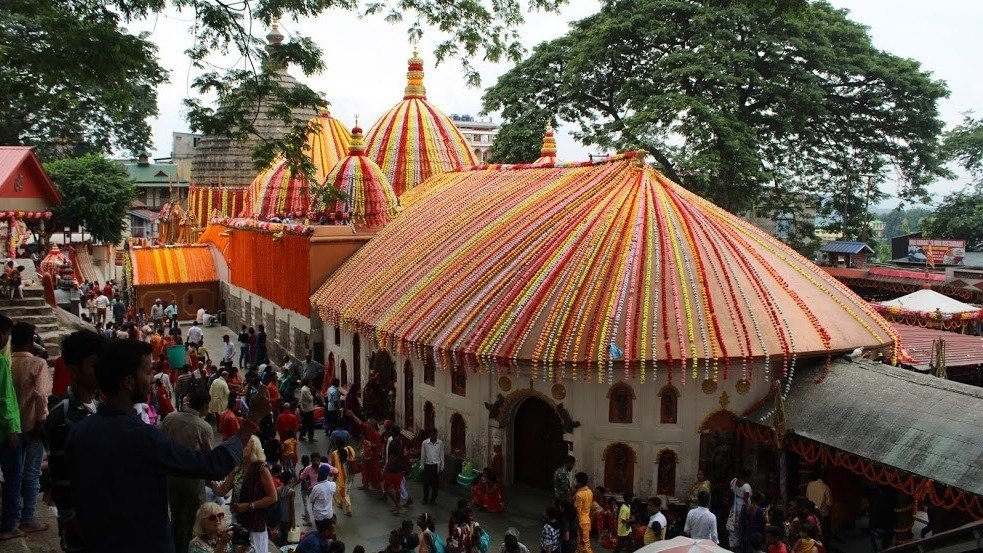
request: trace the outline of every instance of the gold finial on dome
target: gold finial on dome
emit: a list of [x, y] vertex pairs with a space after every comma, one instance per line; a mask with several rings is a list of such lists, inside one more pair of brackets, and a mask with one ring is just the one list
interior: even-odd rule
[[418, 56], [418, 52], [415, 47], [412, 56], [408, 61], [407, 84], [404, 93], [404, 99], [420, 98], [425, 100], [426, 96], [426, 90], [423, 81], [424, 72], [423, 71], [423, 60]]
[[319, 109], [319, 113], [321, 117], [326, 118], [330, 117], [330, 114], [329, 107], [326, 103], [322, 103]]
[[363, 131], [358, 124], [358, 116], [356, 115], [356, 121], [354, 126], [351, 131], [351, 140], [349, 144], [349, 155], [354, 156], [363, 156], [365, 151], [365, 145], [363, 135]]
[[540, 154], [541, 157], [555, 157], [557, 152], [556, 142], [554, 136], [554, 131], [551, 122], [547, 124], [547, 126], [544, 135], [543, 142]]

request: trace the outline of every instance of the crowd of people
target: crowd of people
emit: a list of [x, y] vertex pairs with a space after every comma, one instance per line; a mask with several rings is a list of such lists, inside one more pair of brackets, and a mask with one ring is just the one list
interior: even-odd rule
[[[242, 327], [238, 336], [223, 335], [220, 354], [213, 356], [204, 345], [204, 308], [184, 334], [174, 312], [157, 300], [149, 314], [105, 308], [113, 320], [104, 323], [97, 303], [94, 331], [78, 331], [65, 338], [51, 378], [44, 349], [32, 325], [0, 316], [0, 347], [11, 341], [10, 362], [0, 354], [0, 468], [4, 475], [0, 541], [46, 529], [34, 513], [39, 494], [57, 508], [59, 532], [65, 551], [135, 551], [191, 551], [267, 551], [271, 544], [296, 543], [296, 553], [345, 550], [334, 534], [339, 515], [354, 518], [353, 485], [388, 503], [397, 518], [413, 503], [405, 483], [414, 471], [423, 482], [423, 505], [436, 502], [445, 460], [444, 446], [435, 429], [427, 429], [410, 440], [391, 420], [378, 421], [362, 411], [357, 384], [344, 392], [310, 353], [298, 363], [285, 356], [277, 367], [267, 357], [265, 329]], [[684, 518], [668, 516], [661, 498], [611, 494], [602, 487], [591, 488], [587, 473], [574, 471], [576, 460], [571, 456], [553, 473], [554, 502], [544, 511], [540, 550], [547, 553], [590, 553], [593, 539], [603, 548], [625, 553], [679, 534], [719, 542], [717, 516], [709, 510], [711, 486], [701, 473], [690, 495], [690, 509]], [[729, 484], [732, 495], [723, 533], [731, 550], [776, 553], [820, 553], [828, 530], [829, 490], [820, 478], [809, 484], [809, 498], [786, 511], [765, 502], [741, 474]], [[496, 513], [505, 509], [505, 489], [494, 469], [484, 469], [471, 487], [472, 501], [461, 500], [448, 521], [446, 539], [441, 537], [430, 514], [404, 522], [391, 535], [387, 552], [487, 553], [489, 536], [474, 519], [475, 510]], [[529, 553], [513, 528], [503, 538], [501, 553]], [[326, 443], [323, 450], [299, 456], [299, 442], [317, 443], [322, 431]], [[295, 513], [298, 493], [304, 510]]]

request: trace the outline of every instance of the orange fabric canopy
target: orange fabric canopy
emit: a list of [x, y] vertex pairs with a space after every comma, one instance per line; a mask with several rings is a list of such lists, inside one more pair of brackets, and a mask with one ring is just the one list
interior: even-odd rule
[[195, 283], [217, 281], [217, 274], [211, 252], [207, 245], [185, 245], [173, 247], [133, 248], [130, 253], [133, 270], [133, 286]]

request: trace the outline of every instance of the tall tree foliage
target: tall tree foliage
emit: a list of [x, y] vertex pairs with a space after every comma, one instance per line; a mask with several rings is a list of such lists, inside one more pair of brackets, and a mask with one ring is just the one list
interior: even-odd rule
[[[17, 143], [66, 136], [71, 140], [82, 130], [112, 129], [91, 142], [105, 150], [114, 141], [131, 150], [143, 147], [150, 139], [141, 115], [153, 115], [156, 100], [152, 89], [163, 77], [151, 46], [144, 39], [126, 34], [121, 24], [176, 8], [192, 18], [193, 45], [187, 53], [198, 75], [191, 87], [203, 97], [216, 97], [219, 110], [195, 97], [186, 100], [191, 128], [236, 137], [261, 136], [255, 125], [259, 108], [281, 121], [290, 132], [284, 137], [266, 138], [253, 155], [258, 167], [283, 154], [294, 169], [312, 170], [303, 150], [308, 121], [294, 121], [290, 110], [300, 106], [316, 108], [323, 99], [308, 87], [286, 88], [278, 84], [273, 73], [262, 69], [293, 64], [309, 76], [324, 69], [320, 50], [309, 37], [295, 36], [267, 52], [262, 33], [275, 20], [325, 16], [332, 8], [381, 17], [392, 23], [403, 23], [409, 39], [416, 40], [424, 35], [441, 37], [434, 51], [437, 62], [459, 57], [468, 82], [478, 84], [478, 74], [470, 60], [478, 57], [489, 61], [520, 60], [523, 52], [517, 28], [523, 21], [523, 9], [556, 10], [566, 0], [497, 0], [490, 2], [431, 0], [106, 0], [13, 0], [0, 3], [3, 47], [0, 51], [0, 81], [12, 74], [20, 79], [19, 93], [25, 97], [14, 110], [1, 112], [4, 124], [15, 128], [0, 139]], [[35, 119], [40, 106], [51, 104], [45, 118], [55, 121], [60, 108], [67, 118], [92, 111], [106, 111], [95, 126], [86, 122], [64, 130], [56, 125], [38, 125], [29, 132], [17, 130], [18, 118]], [[242, 60], [237, 69], [215, 68], [213, 54], [229, 54]], [[38, 38], [43, 39], [36, 52], [20, 55], [12, 51]], [[84, 99], [69, 101], [53, 92], [64, 89]], [[38, 91], [29, 90], [31, 85], [42, 85]]]
[[43, 165], [61, 195], [62, 203], [53, 208], [52, 224], [48, 225], [49, 231], [66, 227], [84, 226], [95, 241], [116, 244], [122, 239], [127, 211], [136, 195], [136, 187], [120, 164], [112, 161], [99, 154], [87, 154], [79, 157], [60, 159]]
[[135, 152], [150, 146], [151, 130], [145, 118], [157, 114], [156, 86], [165, 80], [166, 74], [156, 60], [156, 47], [143, 36], [129, 34], [120, 26], [121, 14], [103, 3], [86, 0], [12, 0], [0, 3], [0, 143], [35, 145], [42, 157], [96, 150], [109, 152], [116, 148]]
[[966, 115], [962, 124], [956, 127], [947, 133], [945, 141], [945, 152], [951, 159], [970, 172], [975, 186], [983, 186], [983, 119], [973, 119], [970, 115]]
[[820, 215], [846, 223], [847, 234], [858, 234], [866, 221], [866, 207], [882, 197], [877, 185], [889, 172], [901, 181], [902, 198], [925, 199], [927, 183], [945, 172], [940, 163], [939, 140], [943, 125], [935, 107], [948, 89], [912, 61], [875, 49], [864, 27], [849, 20], [846, 13], [821, 2], [800, 3], [787, 10], [761, 1], [614, 0], [606, 3], [599, 13], [575, 23], [567, 35], [542, 44], [484, 93], [484, 110], [501, 111], [504, 122], [492, 152], [497, 162], [517, 162], [534, 160], [541, 130], [549, 120], [572, 124], [576, 139], [604, 150], [647, 149], [665, 175], [732, 211], [769, 211], [782, 205], [772, 199], [807, 196], [820, 198]]
[[925, 235], [936, 238], [966, 239], [968, 251], [983, 251], [983, 188], [969, 186], [966, 190], [955, 192], [945, 197], [932, 216], [923, 220], [922, 225]]

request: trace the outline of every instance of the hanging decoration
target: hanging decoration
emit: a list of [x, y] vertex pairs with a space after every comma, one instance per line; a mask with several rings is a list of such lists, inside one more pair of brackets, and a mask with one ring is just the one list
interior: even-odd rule
[[[356, 125], [352, 130], [349, 155], [341, 159], [330, 171], [323, 182], [323, 186], [335, 188], [344, 194], [345, 199], [337, 201], [333, 207], [335, 212], [343, 213], [357, 224], [378, 227], [384, 226], [398, 211], [398, 202], [396, 196], [386, 177], [376, 163], [365, 155], [365, 147], [361, 128]], [[325, 211], [324, 206], [315, 198], [313, 211], [317, 213]]]
[[403, 100], [388, 111], [368, 131], [366, 141], [367, 155], [381, 168], [397, 197], [421, 183], [433, 175], [474, 165], [477, 161], [467, 141], [451, 120], [427, 100], [423, 79], [423, 61], [415, 50], [408, 62], [407, 82]]
[[369, 333], [398, 351], [433, 352], [441, 366], [461, 366], [473, 370], [498, 370], [527, 362], [536, 378], [612, 381], [617, 367], [627, 377], [650, 378], [655, 367], [665, 367], [670, 377], [715, 389], [719, 379], [751, 380], [753, 366], [774, 366], [757, 377], [767, 382], [777, 375], [788, 390], [800, 357], [824, 357], [856, 349], [896, 348], [896, 334], [876, 312], [837, 280], [768, 234], [680, 187], [641, 162], [645, 152], [631, 152], [588, 162], [483, 166], [435, 175], [399, 198], [403, 210], [311, 297], [324, 320]]
[[275, 218], [282, 219], [296, 219], [311, 216], [312, 188], [324, 182], [329, 170], [337, 164], [347, 153], [351, 137], [347, 129], [341, 122], [331, 116], [326, 106], [322, 107], [319, 115], [309, 122], [305, 151], [314, 166], [314, 183], [304, 174], [294, 174], [285, 158], [278, 158], [266, 169], [258, 174], [246, 192], [243, 211], [233, 214], [243, 217], [267, 220]]

